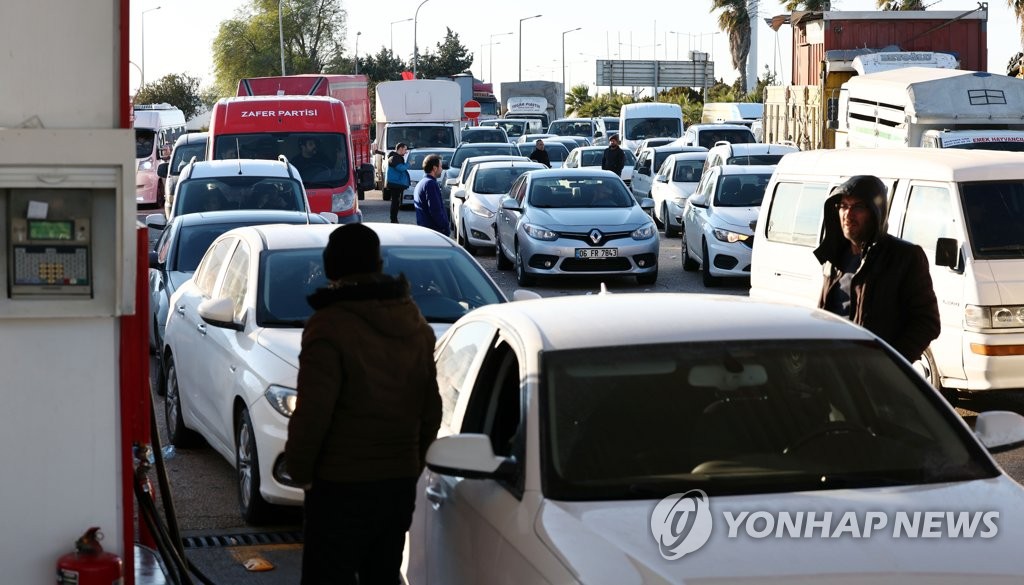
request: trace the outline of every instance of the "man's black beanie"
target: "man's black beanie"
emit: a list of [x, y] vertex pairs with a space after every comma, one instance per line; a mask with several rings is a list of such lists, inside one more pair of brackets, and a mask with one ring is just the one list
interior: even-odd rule
[[380, 255], [380, 241], [374, 230], [360, 223], [341, 225], [331, 233], [328, 243], [323, 253], [324, 273], [329, 280], [336, 280], [348, 275], [355, 274], [375, 273], [380, 271], [381, 260]]

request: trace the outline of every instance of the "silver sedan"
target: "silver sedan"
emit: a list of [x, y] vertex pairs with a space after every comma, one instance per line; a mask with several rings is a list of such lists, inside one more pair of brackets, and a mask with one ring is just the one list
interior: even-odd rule
[[634, 275], [640, 284], [653, 284], [657, 281], [659, 245], [657, 229], [649, 214], [654, 205], [648, 197], [638, 204], [617, 176], [609, 171], [570, 169], [535, 170], [523, 175], [514, 183], [507, 197], [502, 200], [497, 220], [497, 264], [499, 269], [515, 269], [519, 286], [530, 286], [538, 276], [557, 275]]

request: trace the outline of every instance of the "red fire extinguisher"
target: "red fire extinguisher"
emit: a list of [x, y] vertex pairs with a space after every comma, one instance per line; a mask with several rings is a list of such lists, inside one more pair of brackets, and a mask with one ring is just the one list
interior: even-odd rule
[[121, 558], [113, 554], [104, 552], [99, 542], [102, 537], [99, 527], [92, 527], [75, 542], [76, 551], [62, 556], [57, 561], [57, 585], [121, 585], [123, 581], [123, 566]]

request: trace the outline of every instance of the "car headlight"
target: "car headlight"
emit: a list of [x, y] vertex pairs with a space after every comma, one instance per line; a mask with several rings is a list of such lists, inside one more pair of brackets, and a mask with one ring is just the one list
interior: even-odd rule
[[965, 309], [965, 321], [968, 326], [983, 329], [1017, 328], [1024, 327], [1024, 306], [1020, 305], [1004, 306], [985, 306], [967, 305]]
[[274, 409], [285, 417], [290, 417], [294, 411], [297, 401], [297, 391], [293, 389], [275, 385], [270, 385], [264, 395]]
[[151, 160], [145, 160], [140, 162], [138, 166], [138, 170], [149, 170], [151, 169], [153, 165]]
[[652, 224], [648, 224], [635, 230], [631, 233], [631, 237], [636, 240], [642, 240], [649, 239], [655, 236], [657, 232], [656, 227]]
[[524, 227], [525, 232], [532, 238], [545, 241], [553, 241], [558, 239], [558, 234], [555, 232], [542, 227], [531, 224], [525, 224]]
[[340, 192], [332, 194], [331, 207], [331, 212], [343, 212], [348, 211], [353, 208], [356, 200], [356, 192], [350, 187], [346, 187], [346, 189]]
[[715, 228], [713, 231], [713, 235], [719, 240], [724, 242], [733, 243], [748, 240], [751, 236], [744, 234], [742, 234], [719, 228]]
[[478, 216], [487, 219], [493, 218], [495, 214], [494, 212], [486, 208], [480, 201], [475, 198], [471, 198], [466, 204], [469, 211]]

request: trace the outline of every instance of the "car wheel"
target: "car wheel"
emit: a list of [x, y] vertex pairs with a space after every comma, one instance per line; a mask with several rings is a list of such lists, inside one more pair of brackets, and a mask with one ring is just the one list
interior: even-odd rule
[[657, 269], [650, 273], [643, 274], [637, 275], [636, 279], [639, 285], [652, 285], [656, 283], [658, 277], [658, 273]]
[[957, 389], [953, 388], [942, 388], [941, 379], [937, 369], [935, 360], [930, 349], [926, 349], [920, 358], [913, 363], [913, 368], [927, 381], [943, 395], [952, 406], [957, 406], [959, 401], [959, 393]]
[[499, 239], [496, 243], [496, 262], [498, 270], [506, 271], [513, 268], [513, 262], [509, 260], [503, 251], [500, 241]]
[[658, 213], [652, 213], [657, 228], [663, 228], [667, 225], [666, 222], [668, 220], [663, 220], [662, 217], [667, 218], [667, 206], [663, 205], [660, 211], [662, 216], [660, 218]]
[[169, 443], [181, 448], [193, 447], [199, 444], [200, 438], [198, 434], [186, 427], [183, 418], [181, 395], [176, 374], [176, 366], [173, 358], [168, 356], [167, 361], [164, 407], [165, 405], [165, 421], [168, 431]]
[[710, 272], [710, 265], [709, 254], [706, 242], [705, 240], [702, 244], [702, 260], [701, 264], [702, 278], [703, 285], [708, 288], [716, 287], [720, 284], [721, 280], [719, 277], [713, 276]]
[[247, 410], [243, 408], [239, 413], [235, 436], [236, 440], [235, 456], [240, 512], [244, 521], [250, 524], [258, 524], [266, 520], [270, 510], [270, 505], [265, 501], [260, 493], [260, 482], [259, 460], [252, 422]]
[[469, 242], [466, 228], [464, 220], [462, 220], [460, 228], [458, 231], [459, 242], [467, 252], [468, 252], [472, 255], [476, 255], [478, 251], [477, 247]]
[[696, 270], [699, 265], [689, 254], [685, 229], [685, 225], [681, 225], [680, 228], [682, 265], [684, 271], [691, 272]]
[[515, 254], [515, 269], [517, 281], [520, 286], [532, 286], [534, 283], [534, 277], [526, 271], [523, 259], [520, 253], [518, 244], [517, 243]]

